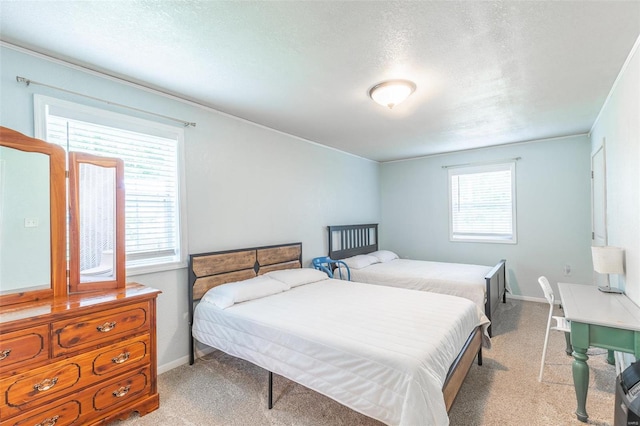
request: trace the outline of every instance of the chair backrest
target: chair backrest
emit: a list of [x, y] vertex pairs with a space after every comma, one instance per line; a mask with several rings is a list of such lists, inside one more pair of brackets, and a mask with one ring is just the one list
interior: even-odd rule
[[344, 279], [343, 274], [343, 270], [346, 269], [347, 273], [347, 280], [350, 281], [350, 270], [347, 264], [340, 260], [335, 260], [328, 257], [319, 257], [312, 259], [312, 264], [315, 269], [325, 272], [330, 278], [334, 278], [334, 267], [338, 269], [340, 279]]
[[554, 293], [552, 289], [550, 284], [545, 276], [540, 276], [542, 277], [539, 277], [538, 281], [544, 293], [544, 295], [548, 302], [552, 305], [553, 305], [555, 298]]
[[332, 259], [328, 257], [318, 257], [313, 259], [312, 260], [312, 264], [314, 268], [321, 271], [326, 273], [330, 278], [333, 278], [333, 272], [331, 267], [331, 263]]

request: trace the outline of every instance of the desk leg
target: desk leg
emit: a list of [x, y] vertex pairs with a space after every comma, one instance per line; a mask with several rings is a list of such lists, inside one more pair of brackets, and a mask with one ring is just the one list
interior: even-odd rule
[[586, 409], [586, 403], [589, 379], [589, 368], [587, 364], [588, 357], [586, 348], [577, 348], [574, 344], [573, 351], [574, 360], [572, 364], [572, 370], [577, 402], [577, 406], [576, 413], [577, 419], [583, 422], [587, 422], [588, 416]]
[[615, 365], [615, 360], [614, 351], [612, 350], [608, 350], [607, 357], [606, 359], [608, 364], [613, 365]]
[[566, 332], [565, 333], [566, 347], [565, 351], [568, 356], [572, 356], [573, 352], [573, 351], [570, 338], [570, 333]]

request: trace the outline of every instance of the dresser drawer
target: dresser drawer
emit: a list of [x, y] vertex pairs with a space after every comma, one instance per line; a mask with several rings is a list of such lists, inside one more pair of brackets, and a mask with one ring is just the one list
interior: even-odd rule
[[10, 420], [1, 422], [0, 426], [65, 426], [70, 425], [79, 420], [81, 413], [81, 405], [79, 401], [75, 400], [70, 400], [52, 408], [48, 407], [40, 411], [36, 410], [16, 417]]
[[149, 311], [149, 304], [145, 302], [104, 311], [94, 314], [53, 323], [53, 355], [58, 356], [81, 349], [114, 341], [138, 333], [150, 330]]
[[93, 395], [93, 409], [97, 412], [109, 410], [116, 405], [124, 405], [150, 392], [150, 369], [147, 367], [131, 373], [123, 378], [98, 388]]
[[149, 363], [150, 357], [150, 339], [148, 334], [128, 341], [105, 348], [102, 352], [95, 356], [92, 365], [93, 374], [100, 376], [105, 375], [113, 375], [126, 370], [145, 363]]
[[0, 335], [0, 373], [7, 371], [18, 363], [29, 363], [48, 359], [49, 337], [49, 329], [48, 324], [36, 327], [28, 328]]
[[63, 396], [84, 385], [81, 380], [82, 374], [81, 364], [71, 361], [67, 361], [36, 369], [31, 372], [9, 378], [1, 382], [0, 388], [3, 400], [0, 406], [0, 417], [15, 414], [26, 408], [34, 407], [45, 402]]

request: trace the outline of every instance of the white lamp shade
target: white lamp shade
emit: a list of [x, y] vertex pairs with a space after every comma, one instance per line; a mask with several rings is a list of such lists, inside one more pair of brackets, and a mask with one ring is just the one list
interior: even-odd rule
[[390, 109], [407, 99], [415, 90], [416, 86], [413, 82], [406, 80], [390, 80], [378, 84], [371, 88], [369, 92], [370, 97], [377, 103], [390, 108]]
[[594, 246], [592, 249], [592, 257], [595, 271], [604, 274], [624, 274], [624, 268], [623, 264], [624, 256], [624, 251], [622, 248], [609, 246], [599, 247]]

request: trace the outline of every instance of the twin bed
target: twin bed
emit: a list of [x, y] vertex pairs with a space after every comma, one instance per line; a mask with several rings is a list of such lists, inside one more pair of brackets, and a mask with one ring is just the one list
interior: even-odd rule
[[[361, 224], [355, 225], [328, 226], [328, 236], [329, 258], [346, 261], [350, 268], [351, 281], [405, 288], [453, 295], [469, 299], [483, 309], [487, 318], [491, 321], [501, 299], [504, 303], [506, 299], [506, 260], [500, 260], [494, 267], [479, 265], [437, 262], [405, 259], [399, 259], [395, 253], [378, 249], [378, 224]], [[492, 335], [491, 326], [488, 332]]]
[[[330, 279], [322, 272], [309, 268], [302, 268], [302, 243], [289, 244], [191, 255], [189, 265], [189, 297], [191, 336], [190, 355], [194, 362], [194, 338], [200, 342], [253, 363], [269, 371], [269, 408], [272, 396], [272, 373], [276, 373], [325, 395], [354, 410], [385, 423], [395, 425], [448, 424], [447, 414], [476, 355], [481, 364], [481, 343], [489, 344], [486, 318], [476, 304], [466, 299], [437, 293], [408, 291], [403, 289]], [[200, 301], [194, 309], [194, 301]]]

